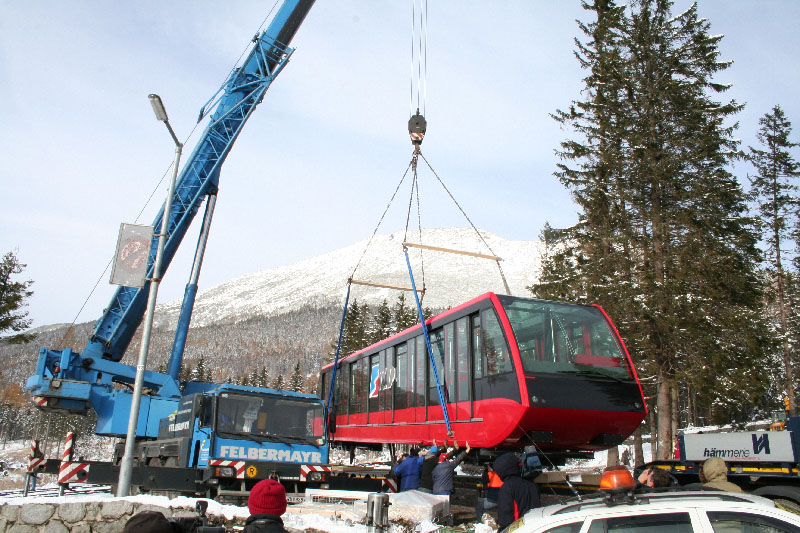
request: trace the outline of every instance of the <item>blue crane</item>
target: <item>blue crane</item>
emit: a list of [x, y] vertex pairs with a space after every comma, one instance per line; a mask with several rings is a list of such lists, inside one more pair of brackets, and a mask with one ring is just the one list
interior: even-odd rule
[[[193, 382], [182, 384], [178, 380], [185, 340], [196, 295], [199, 272], [214, 206], [221, 167], [244, 126], [294, 51], [289, 44], [311, 8], [315, 0], [284, 0], [267, 29], [254, 37], [250, 53], [202, 108], [199, 121], [210, 114], [210, 120], [178, 176], [172, 200], [161, 271], [165, 272], [204, 200], [208, 199], [192, 272], [186, 289], [167, 373], [145, 371], [144, 386], [153, 393], [143, 396], [137, 426], [137, 458], [146, 466], [154, 456], [170, 466], [211, 469], [222, 461], [239, 458], [258, 460], [259, 477], [275, 472], [285, 463], [325, 463], [328, 458], [324, 422], [324, 405], [313, 395], [264, 388]], [[136, 368], [120, 362], [144, 314], [150, 282], [141, 288], [119, 286], [83, 351], [40, 349], [36, 372], [25, 384], [34, 402], [41, 410], [78, 414], [97, 413], [97, 435], [125, 437], [132, 395], [128, 386], [134, 383]], [[159, 236], [152, 237], [146, 277], [151, 280]], [[152, 225], [160, 229], [164, 210], [163, 205]]]

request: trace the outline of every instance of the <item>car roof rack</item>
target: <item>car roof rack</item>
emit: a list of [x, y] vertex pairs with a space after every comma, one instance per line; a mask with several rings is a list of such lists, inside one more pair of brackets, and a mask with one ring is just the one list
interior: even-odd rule
[[672, 499], [714, 499], [719, 501], [736, 502], [747, 502], [751, 503], [755, 500], [752, 495], [727, 492], [720, 490], [694, 490], [690, 491], [676, 490], [672, 488], [665, 489], [633, 490], [621, 490], [609, 491], [605, 494], [596, 498], [588, 499], [566, 505], [552, 514], [559, 514], [578, 511], [587, 507], [595, 507], [604, 505], [609, 507], [617, 505], [627, 504], [631, 505], [651, 503], [653, 501]]

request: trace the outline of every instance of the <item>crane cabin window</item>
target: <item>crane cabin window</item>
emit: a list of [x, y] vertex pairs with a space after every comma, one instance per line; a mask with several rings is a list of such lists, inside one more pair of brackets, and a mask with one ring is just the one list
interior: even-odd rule
[[227, 438], [257, 439], [282, 441], [294, 439], [306, 440], [322, 438], [325, 434], [322, 426], [323, 414], [322, 402], [318, 401], [278, 397], [266, 397], [246, 394], [224, 393], [219, 396], [217, 414], [217, 433]]

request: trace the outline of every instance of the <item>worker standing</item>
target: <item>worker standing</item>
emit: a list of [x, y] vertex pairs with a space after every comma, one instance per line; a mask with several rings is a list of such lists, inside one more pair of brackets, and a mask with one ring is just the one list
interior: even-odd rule
[[484, 483], [486, 492], [484, 497], [480, 500], [476, 508], [477, 520], [481, 521], [482, 517], [487, 510], [496, 508], [500, 489], [503, 485], [503, 481], [494, 469], [490, 462], [487, 466]]
[[503, 529], [524, 515], [527, 511], [540, 505], [538, 489], [534, 483], [521, 477], [519, 458], [513, 453], [509, 452], [496, 459], [493, 464], [495, 470], [503, 482], [499, 490], [497, 503], [498, 515], [498, 528]]
[[433, 493], [437, 495], [450, 495], [454, 493], [454, 472], [456, 468], [464, 459], [471, 449], [467, 441], [466, 449], [458, 454], [454, 459], [449, 459], [449, 454], [441, 453], [439, 463], [433, 470], [432, 476], [433, 478]]
[[420, 483], [420, 475], [424, 454], [420, 457], [418, 448], [412, 448], [408, 456], [400, 463], [395, 468], [395, 474], [400, 477], [400, 484], [399, 491], [405, 491], [417, 489]]
[[[426, 457], [424, 457], [421, 468], [419, 490], [428, 493], [433, 493], [433, 469], [437, 466], [439, 457], [439, 448], [435, 439], [433, 440], [433, 444], [429, 449]], [[447, 443], [445, 439], [444, 446], [445, 450], [447, 447]], [[453, 450], [453, 455], [456, 453]]]

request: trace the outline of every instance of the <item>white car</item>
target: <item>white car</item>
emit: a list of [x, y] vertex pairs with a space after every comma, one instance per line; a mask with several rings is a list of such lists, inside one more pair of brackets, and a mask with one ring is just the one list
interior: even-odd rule
[[618, 491], [614, 496], [594, 497], [559, 505], [552, 505], [531, 510], [507, 528], [505, 533], [609, 533], [626, 532], [659, 533], [666, 532], [689, 533], [694, 532], [717, 533], [772, 533], [785, 532], [800, 533], [800, 516], [777, 508], [771, 500], [754, 495], [717, 491], [694, 491], [644, 492], [630, 491]]

